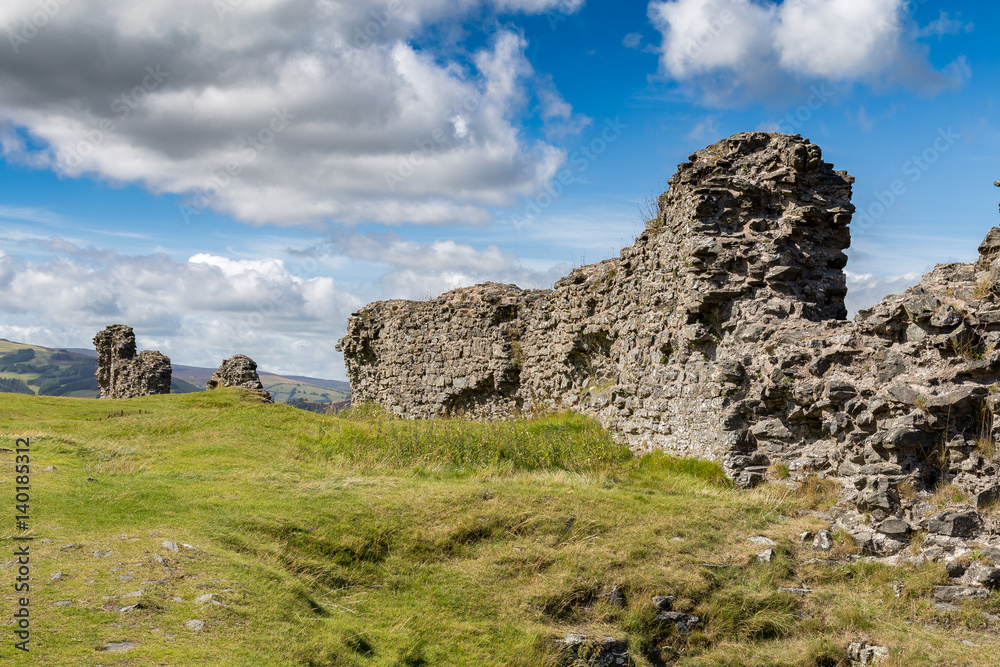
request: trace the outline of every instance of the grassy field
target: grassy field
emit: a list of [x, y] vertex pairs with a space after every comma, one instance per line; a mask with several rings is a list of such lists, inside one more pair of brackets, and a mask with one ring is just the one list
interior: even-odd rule
[[[594, 423], [576, 415], [555, 415], [511, 423], [395, 422], [374, 409], [356, 409], [337, 417], [260, 404], [245, 392], [221, 391], [112, 401], [0, 394], [0, 498], [4, 498], [0, 550], [1, 664], [43, 665], [384, 666], [395, 665], [562, 665], [557, 640], [571, 632], [627, 639], [636, 664], [846, 666], [846, 644], [862, 640], [892, 648], [887, 665], [996, 665], [1000, 651], [997, 627], [985, 614], [1000, 614], [997, 600], [973, 601], [950, 613], [933, 608], [929, 592], [947, 578], [942, 564], [902, 569], [846, 559], [854, 548], [839, 535], [834, 553], [815, 551], [796, 536], [826, 527], [815, 511], [830, 505], [834, 489], [817, 483], [796, 490], [773, 484], [749, 492], [731, 488], [716, 465], [655, 455], [635, 460]], [[32, 528], [31, 653], [13, 649], [14, 497], [13, 446], [16, 437], [31, 437], [31, 522]], [[701, 615], [705, 627], [683, 637], [655, 620], [654, 595], [674, 595], [674, 609]], [[758, 564], [755, 534], [777, 541], [775, 561]], [[625, 594], [623, 607], [603, 596], [615, 585]], [[777, 591], [785, 586], [813, 589], [807, 596]], [[133, 645], [125, 651], [106, 650], [122, 641]]]

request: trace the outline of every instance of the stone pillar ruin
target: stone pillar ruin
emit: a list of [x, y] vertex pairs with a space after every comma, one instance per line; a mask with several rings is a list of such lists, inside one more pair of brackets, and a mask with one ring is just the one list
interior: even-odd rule
[[118, 324], [107, 327], [96, 335], [93, 340], [98, 356], [98, 368], [95, 374], [100, 390], [100, 398], [125, 398], [161, 394], [169, 394], [172, 374], [170, 359], [157, 351], [144, 351], [137, 354], [133, 329], [125, 325]]

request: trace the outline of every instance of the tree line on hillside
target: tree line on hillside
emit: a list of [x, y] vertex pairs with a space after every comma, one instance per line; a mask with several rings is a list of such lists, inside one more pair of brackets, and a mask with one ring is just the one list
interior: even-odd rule
[[[23, 375], [37, 375], [31, 382], [39, 387], [37, 393], [41, 395], [56, 396], [66, 395], [75, 391], [99, 391], [95, 376], [97, 360], [72, 355], [65, 352], [52, 353], [47, 363], [28, 363], [36, 360], [36, 351], [30, 348], [23, 348], [0, 356], [0, 372], [15, 373]], [[6, 392], [35, 394], [21, 378], [0, 379], [0, 391]], [[51, 363], [56, 361], [71, 362], [63, 365]]]
[[36, 393], [26, 384], [22, 380], [15, 378], [0, 378], [0, 392], [7, 393], [34, 394]]

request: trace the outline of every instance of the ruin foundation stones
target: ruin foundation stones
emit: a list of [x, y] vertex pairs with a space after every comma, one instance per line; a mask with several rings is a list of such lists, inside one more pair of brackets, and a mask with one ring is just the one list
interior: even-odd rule
[[159, 394], [168, 394], [170, 390], [172, 371], [170, 359], [157, 351], [144, 351], [136, 353], [135, 335], [132, 328], [119, 324], [109, 326], [97, 334], [93, 340], [98, 356], [98, 368], [95, 374], [100, 390], [100, 398], [127, 398]]
[[[659, 199], [659, 211], [636, 241], [616, 258], [577, 269], [545, 291], [490, 283], [454, 290], [428, 302], [392, 301], [372, 303], [353, 315], [338, 348], [344, 352], [354, 402], [375, 401], [402, 418], [460, 415], [480, 419], [508, 418], [533, 409], [571, 409], [594, 417], [638, 453], [654, 450], [718, 460], [737, 484], [750, 487], [770, 477], [832, 476], [843, 486], [842, 501], [832, 518], [873, 554], [898, 554], [917, 530], [929, 534], [926, 550], [968, 548], [970, 537], [999, 543], [1000, 528], [978, 510], [1000, 499], [1000, 466], [997, 461], [1000, 389], [1000, 228], [991, 228], [974, 263], [939, 265], [915, 286], [846, 320], [845, 250], [850, 243], [852, 177], [823, 161], [820, 148], [797, 135], [739, 133], [693, 154], [669, 181], [669, 189]], [[932, 492], [950, 484], [969, 501], [946, 516], [927, 500]]]
[[265, 390], [257, 372], [257, 363], [247, 355], [237, 354], [223, 361], [218, 369], [207, 383], [207, 389], [212, 390], [221, 387], [240, 387], [253, 390], [259, 393], [266, 403], [272, 402], [271, 394]]

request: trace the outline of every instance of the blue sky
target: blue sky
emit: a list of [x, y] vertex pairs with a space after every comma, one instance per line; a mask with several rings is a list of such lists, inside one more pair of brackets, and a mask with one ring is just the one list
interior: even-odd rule
[[856, 176], [848, 305], [858, 309], [914, 283], [937, 262], [972, 260], [982, 237], [997, 221], [1000, 144], [998, 20], [995, 3], [882, 0], [661, 0], [625, 2], [590, 0], [160, 0], [114, 5], [97, 0], [6, 0], [0, 17], [0, 337], [50, 346], [84, 347], [103, 326], [119, 321], [135, 327], [141, 346], [168, 353], [176, 363], [212, 366], [234, 353], [247, 353], [271, 371], [342, 379], [342, 360], [334, 348], [350, 313], [373, 299], [432, 297], [450, 288], [491, 280], [546, 288], [573, 267], [613, 256], [642, 230], [641, 209], [691, 152], [736, 132], [752, 130], [798, 132], [822, 146], [826, 160]]

